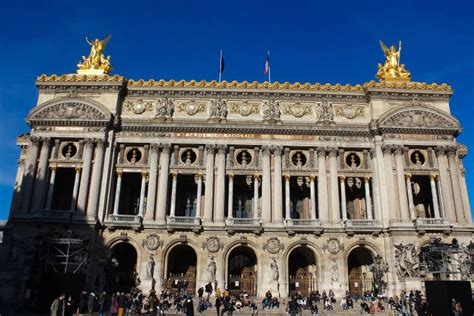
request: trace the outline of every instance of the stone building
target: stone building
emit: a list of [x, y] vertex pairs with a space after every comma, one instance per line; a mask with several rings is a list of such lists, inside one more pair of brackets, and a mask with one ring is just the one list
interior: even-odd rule
[[[9, 221], [5, 227], [2, 278], [3, 295], [36, 302], [62, 288], [123, 290], [135, 285], [147, 291], [151, 288], [176, 287], [180, 280], [186, 280], [190, 293], [209, 282], [218, 287], [261, 296], [269, 289], [283, 297], [295, 292], [334, 289], [338, 295], [348, 290], [356, 294], [373, 288], [373, 263], [385, 266], [382, 277], [384, 291], [391, 295], [405, 289], [420, 289], [424, 279], [433, 277], [420, 270], [419, 251], [434, 237], [450, 243], [454, 237], [464, 249], [474, 236], [463, 163], [468, 150], [455, 140], [461, 131], [460, 122], [450, 114], [451, 87], [445, 85], [419, 83], [406, 80], [383, 80], [354, 86], [313, 84], [131, 80], [115, 75], [41, 75], [36, 82], [39, 93], [38, 101], [26, 119], [31, 130], [17, 139], [21, 150]], [[453, 276], [459, 279], [469, 279], [469, 272]]]

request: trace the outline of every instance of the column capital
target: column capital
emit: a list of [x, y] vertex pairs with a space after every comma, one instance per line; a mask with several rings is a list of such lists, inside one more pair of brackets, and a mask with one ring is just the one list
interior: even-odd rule
[[121, 177], [123, 173], [123, 170], [121, 169], [117, 169], [116, 172], [118, 177]]
[[39, 137], [40, 141], [42, 142], [42, 146], [45, 147], [50, 145], [51, 143], [51, 139], [52, 141], [51, 137]]
[[457, 153], [457, 147], [455, 146], [450, 146], [446, 148], [446, 152], [449, 158], [450, 157], [455, 157]]
[[141, 172], [142, 176], [142, 177], [146, 177], [148, 175], [148, 171], [146, 170], [144, 170]]
[[75, 169], [76, 173], [80, 173], [82, 168], [81, 166], [76, 166]]
[[393, 145], [393, 151], [395, 155], [402, 155], [406, 150], [407, 149], [403, 146], [399, 145], [395, 145], [394, 147]]
[[163, 144], [161, 144], [161, 147], [160, 145], [162, 152], [163, 153], [169, 154], [171, 150], [171, 144], [167, 143]]
[[29, 139], [31, 144], [35, 146], [38, 146], [41, 140], [41, 138], [36, 136], [30, 136], [30, 138]]
[[439, 146], [435, 147], [435, 152], [437, 157], [443, 156], [446, 155], [447, 148], [444, 146]]
[[216, 147], [218, 154], [222, 155], [225, 154], [226, 154], [227, 150], [227, 146], [225, 145], [217, 145]]
[[170, 172], [173, 178], [176, 178], [178, 174], [178, 172], [176, 171], [172, 171]]
[[342, 182], [344, 182], [346, 178], [344, 175], [340, 175], [339, 177], [339, 181]]
[[384, 155], [387, 154], [391, 154], [393, 150], [393, 146], [389, 145], [383, 145], [382, 147], [382, 151]]
[[260, 179], [260, 175], [258, 174], [254, 174], [254, 178], [255, 180], [259, 180]]
[[57, 169], [57, 165], [53, 164], [49, 166], [52, 171], [56, 171]]
[[278, 145], [274, 145], [273, 147], [272, 145], [272, 150], [274, 155], [277, 156], [281, 156], [283, 149], [283, 147]]
[[336, 147], [330, 147], [329, 149], [328, 147], [328, 152], [330, 157], [337, 157], [338, 152], [338, 148]]
[[429, 176], [430, 180], [435, 181], [437, 179], [438, 175], [436, 174], [430, 174]]
[[310, 181], [314, 182], [314, 181], [316, 177], [317, 176], [311, 175], [308, 177], [310, 180]]
[[85, 147], [91, 148], [92, 147], [94, 143], [94, 139], [92, 138], [86, 138], [85, 137], [84, 142]]
[[291, 177], [289, 174], [285, 174], [284, 177], [285, 180], [289, 181]]
[[264, 156], [267, 156], [271, 154], [271, 150], [272, 150], [271, 146], [270, 146], [265, 145], [261, 147], [261, 151]]
[[364, 182], [366, 183], [370, 183], [369, 182], [371, 179], [371, 177], [369, 176], [365, 176], [364, 178]]
[[326, 156], [327, 148], [323, 147], [317, 147], [316, 149], [318, 157], [324, 157]]
[[206, 152], [209, 154], [214, 154], [216, 149], [216, 145], [212, 144], [206, 144], [205, 147]]
[[159, 148], [160, 148], [160, 144], [158, 143], [151, 143], [150, 146], [150, 151], [154, 153], [157, 152], [158, 152]]
[[368, 151], [370, 155], [371, 158], [374, 158], [376, 155], [376, 149], [374, 148], [370, 148]]
[[411, 180], [412, 175], [410, 173], [406, 173], [405, 175], [405, 179], [409, 180], [410, 178]]
[[229, 179], [233, 179], [234, 177], [234, 175], [235, 174], [231, 173], [227, 175]]

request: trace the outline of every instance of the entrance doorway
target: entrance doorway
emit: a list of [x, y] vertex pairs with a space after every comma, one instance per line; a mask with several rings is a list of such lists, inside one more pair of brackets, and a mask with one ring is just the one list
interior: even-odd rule
[[289, 295], [291, 296], [300, 293], [304, 296], [308, 297], [310, 293], [317, 290], [317, 277], [316, 273], [317, 271], [316, 258], [312, 250], [304, 246], [300, 246], [291, 251], [288, 260], [288, 269]]
[[136, 267], [137, 263], [137, 253], [134, 247], [125, 241], [114, 246], [111, 250], [110, 260], [108, 262], [108, 267], [106, 270], [106, 287], [108, 292], [127, 292], [136, 285], [137, 275]]
[[240, 291], [245, 291], [249, 296], [253, 296], [256, 294], [257, 284], [257, 259], [255, 253], [250, 248], [243, 246], [239, 246], [231, 251], [228, 260], [228, 275], [227, 282], [229, 291], [234, 295], [238, 295]]
[[349, 287], [349, 291], [351, 295], [362, 295], [364, 292], [373, 290], [373, 276], [370, 270], [369, 266], [374, 263], [374, 256], [372, 252], [368, 249], [364, 247], [358, 247], [351, 251], [348, 257], [348, 271]]
[[187, 292], [187, 294], [194, 295], [196, 286], [197, 256], [193, 248], [188, 245], [180, 245], [173, 248], [168, 255], [166, 283], [166, 287], [174, 293], [182, 292], [181, 293]]

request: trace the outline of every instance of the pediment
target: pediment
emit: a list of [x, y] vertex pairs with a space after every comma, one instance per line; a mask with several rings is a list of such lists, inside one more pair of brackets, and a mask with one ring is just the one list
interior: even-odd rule
[[384, 115], [377, 121], [379, 121], [378, 126], [382, 129], [391, 129], [402, 130], [406, 129], [429, 130], [437, 130], [460, 131], [460, 124], [456, 119], [446, 113], [434, 108], [425, 106], [423, 107], [404, 107], [395, 109]]

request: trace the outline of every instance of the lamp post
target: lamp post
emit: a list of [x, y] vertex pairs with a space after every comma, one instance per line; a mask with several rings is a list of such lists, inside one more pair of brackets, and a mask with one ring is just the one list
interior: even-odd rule
[[385, 262], [383, 262], [383, 258], [380, 256], [376, 256], [375, 258], [375, 262], [372, 264], [371, 269], [372, 274], [373, 272], [374, 281], [374, 285], [376, 294], [378, 294], [382, 289], [385, 283], [383, 279], [384, 275], [384, 274], [388, 272], [389, 268], [388, 264]]

